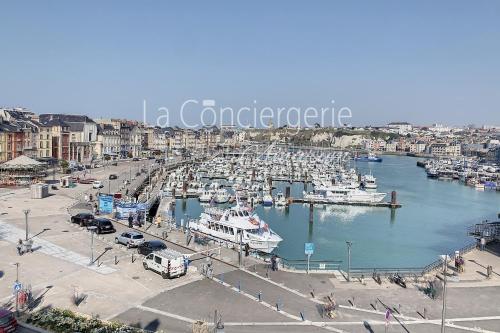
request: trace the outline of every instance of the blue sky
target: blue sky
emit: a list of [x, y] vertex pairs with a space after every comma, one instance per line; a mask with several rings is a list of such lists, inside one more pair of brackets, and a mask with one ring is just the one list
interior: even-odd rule
[[[444, 123], [453, 124], [500, 124], [500, 1], [202, 1], [196, 2], [140, 1], [5, 1], [0, 4], [0, 106], [26, 106], [39, 113], [57, 112], [86, 114], [92, 117], [124, 117], [142, 119], [143, 100], [147, 101], [149, 117], [153, 117], [159, 107], [169, 107], [171, 124], [179, 122], [179, 106], [187, 99], [214, 99], [218, 106], [242, 107], [257, 102], [258, 106], [315, 107], [329, 106], [334, 99], [336, 107], [348, 107], [352, 112], [352, 124], [384, 124], [391, 121], [407, 121], [418, 124]], [[194, 108], [186, 117], [200, 117]]]

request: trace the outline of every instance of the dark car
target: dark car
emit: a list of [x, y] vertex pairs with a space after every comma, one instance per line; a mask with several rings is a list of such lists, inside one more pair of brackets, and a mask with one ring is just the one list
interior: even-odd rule
[[98, 218], [93, 220], [92, 224], [88, 226], [95, 226], [96, 228], [96, 232], [97, 234], [106, 233], [114, 233], [116, 230], [110, 220], [105, 218]]
[[116, 162], [111, 163], [112, 166], [116, 166], [119, 164]]
[[117, 178], [119, 177], [115, 174], [110, 174], [109, 176], [109, 180], [119, 179]]
[[85, 227], [89, 225], [92, 225], [93, 219], [94, 221], [94, 216], [90, 213], [79, 213], [71, 217], [71, 221], [72, 223], [76, 223], [83, 227]]
[[139, 161], [139, 158], [136, 157], [131, 160], [133, 161]]
[[140, 254], [147, 255], [153, 252], [163, 250], [167, 248], [166, 244], [161, 241], [155, 240], [151, 240], [153, 241], [146, 241], [139, 245], [138, 248], [138, 253]]
[[0, 333], [8, 333], [15, 332], [17, 328], [18, 324], [13, 312], [3, 308], [0, 308]]

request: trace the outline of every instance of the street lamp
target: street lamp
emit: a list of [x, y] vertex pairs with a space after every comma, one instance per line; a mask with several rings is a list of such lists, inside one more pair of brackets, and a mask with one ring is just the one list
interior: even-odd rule
[[348, 274], [347, 279], [349, 283], [350, 281], [350, 277], [351, 259], [351, 252], [352, 242], [350, 241], [346, 241], [347, 246], [348, 250]]
[[91, 255], [90, 259], [89, 266], [93, 265], [94, 260], [93, 249], [93, 245], [94, 241], [93, 238], [94, 230], [98, 229], [97, 228], [96, 226], [89, 226], [88, 229], [91, 233], [91, 246], [90, 244]]
[[447, 264], [449, 257], [448, 255], [441, 255], [440, 257], [443, 262], [443, 287], [442, 304], [442, 308], [441, 329], [441, 333], [445, 333], [445, 327], [446, 307], [446, 301], [447, 281]]
[[23, 211], [25, 215], [25, 240], [28, 241], [28, 230], [29, 232], [28, 225], [28, 216], [30, 212], [30, 209], [27, 209], [23, 210]]

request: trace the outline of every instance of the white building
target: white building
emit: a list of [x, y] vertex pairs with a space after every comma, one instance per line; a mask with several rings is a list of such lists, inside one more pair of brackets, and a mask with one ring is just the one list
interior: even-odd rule
[[409, 133], [413, 129], [412, 125], [406, 122], [392, 122], [387, 125], [387, 128], [391, 129], [395, 131], [399, 134], [403, 135]]

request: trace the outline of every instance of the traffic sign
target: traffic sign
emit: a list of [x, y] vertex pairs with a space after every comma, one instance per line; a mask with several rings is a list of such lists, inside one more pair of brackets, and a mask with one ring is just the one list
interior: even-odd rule
[[314, 243], [305, 243], [305, 254], [308, 255], [312, 255], [314, 252]]
[[17, 281], [14, 285], [14, 291], [20, 291], [22, 288], [22, 284], [18, 282]]

